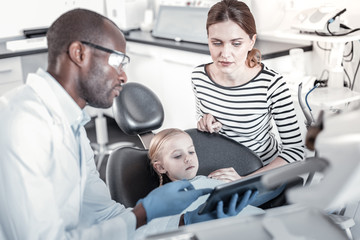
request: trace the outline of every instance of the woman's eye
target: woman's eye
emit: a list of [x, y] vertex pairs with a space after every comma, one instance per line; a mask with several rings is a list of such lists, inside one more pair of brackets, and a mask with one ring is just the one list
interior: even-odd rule
[[241, 43], [239, 42], [235, 42], [234, 41], [233, 46], [237, 47], [241, 45]]
[[211, 43], [215, 46], [220, 46], [221, 44], [221, 42], [213, 42]]

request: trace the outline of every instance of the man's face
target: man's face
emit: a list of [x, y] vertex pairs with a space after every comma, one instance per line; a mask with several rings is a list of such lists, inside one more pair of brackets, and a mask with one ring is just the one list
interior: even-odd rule
[[[86, 101], [90, 106], [98, 108], [108, 108], [112, 106], [113, 99], [118, 96], [122, 88], [120, 85], [126, 81], [122, 82], [118, 80], [118, 75], [116, 71], [110, 66], [108, 66], [107, 61], [101, 61], [101, 56], [94, 58], [93, 57], [90, 63], [90, 67], [88, 72], [86, 81], [80, 81], [81, 85], [80, 87], [83, 96]], [[122, 74], [124, 75], [126, 80], [126, 74], [123, 72]]]
[[[92, 53], [90, 61], [83, 78], [79, 83], [79, 91], [82, 97], [90, 106], [98, 108], [108, 108], [112, 106], [114, 98], [118, 96], [122, 88], [121, 84], [126, 83], [127, 79], [126, 73], [122, 70], [120, 71], [109, 64], [109, 57], [111, 53], [92, 48]], [[126, 49], [125, 40], [122, 34], [116, 27], [109, 23], [106, 28], [109, 28], [108, 35], [101, 44], [95, 43], [105, 48], [118, 51], [125, 53]]]

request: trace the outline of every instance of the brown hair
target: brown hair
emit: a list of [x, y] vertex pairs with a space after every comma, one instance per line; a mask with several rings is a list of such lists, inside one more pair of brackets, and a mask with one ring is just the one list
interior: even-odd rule
[[188, 135], [186, 132], [176, 128], [169, 128], [161, 131], [156, 134], [155, 135], [151, 140], [148, 152], [148, 156], [150, 160], [150, 166], [151, 164], [153, 170], [158, 174], [160, 183], [160, 186], [171, 181], [167, 176], [166, 174], [162, 174], [156, 171], [156, 169], [152, 166], [155, 162], [160, 160], [163, 148], [163, 144], [168, 140], [173, 137], [177, 135], [184, 134]]
[[[235, 23], [248, 34], [251, 40], [256, 33], [256, 27], [255, 20], [248, 6], [243, 2], [236, 0], [222, 0], [211, 7], [208, 13], [207, 21], [206, 25], [207, 33], [210, 26], [214, 24], [226, 21], [232, 21]], [[248, 52], [246, 63], [250, 68], [257, 66], [261, 61], [261, 54], [259, 50], [254, 48]]]

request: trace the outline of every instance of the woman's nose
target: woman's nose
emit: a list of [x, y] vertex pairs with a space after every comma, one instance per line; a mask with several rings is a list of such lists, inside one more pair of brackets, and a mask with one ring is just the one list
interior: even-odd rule
[[225, 47], [223, 47], [221, 52], [221, 56], [226, 59], [227, 58], [230, 56], [230, 51], [231, 53], [230, 46], [226, 45], [223, 46]]

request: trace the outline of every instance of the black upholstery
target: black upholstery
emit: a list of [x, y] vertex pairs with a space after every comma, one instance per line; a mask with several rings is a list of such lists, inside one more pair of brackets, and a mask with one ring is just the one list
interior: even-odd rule
[[[149, 160], [147, 156], [147, 150], [130, 147], [124, 147], [113, 151], [109, 157], [106, 174], [106, 179], [111, 195], [114, 200], [123, 204], [127, 207], [133, 207], [139, 199], [147, 195], [153, 189], [159, 185], [158, 177], [155, 172], [150, 169]], [[233, 167], [241, 175], [246, 175], [253, 172], [263, 166], [261, 160], [250, 150], [234, 141], [219, 134], [211, 134], [198, 131], [195, 129], [186, 130], [193, 139], [199, 162], [199, 175], [207, 175], [214, 170], [225, 167]]]
[[197, 155], [199, 160], [199, 168], [198, 175], [207, 175], [213, 171], [222, 168], [232, 167], [242, 176], [252, 173], [262, 167], [262, 162], [258, 156], [252, 151], [246, 147], [231, 139], [217, 133], [211, 133], [201, 132], [194, 128], [185, 131], [192, 137]]
[[147, 150], [133, 147], [123, 147], [112, 152], [109, 157], [106, 172], [106, 182], [110, 190], [112, 199], [123, 204], [127, 207], [134, 207], [136, 203], [139, 199], [144, 197], [153, 189], [159, 186], [158, 177], [154, 171], [150, 171], [150, 167], [149, 160], [147, 156]]
[[113, 111], [114, 117], [121, 130], [125, 133], [129, 135], [135, 135], [145, 133], [161, 127], [164, 119], [164, 112], [163, 107], [159, 99], [155, 93], [145, 86], [139, 83], [133, 82], [123, 84], [123, 88], [119, 96], [114, 99], [113, 107]]

